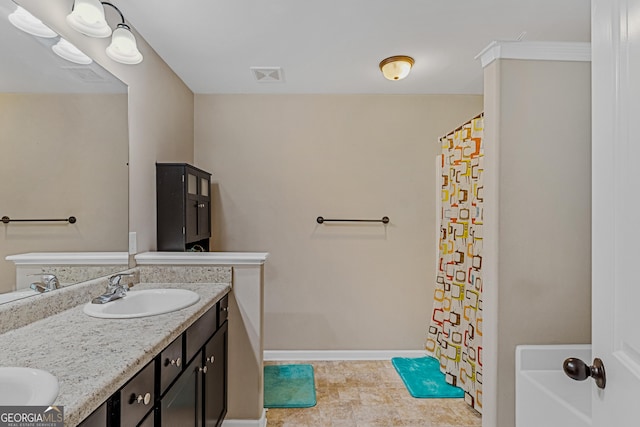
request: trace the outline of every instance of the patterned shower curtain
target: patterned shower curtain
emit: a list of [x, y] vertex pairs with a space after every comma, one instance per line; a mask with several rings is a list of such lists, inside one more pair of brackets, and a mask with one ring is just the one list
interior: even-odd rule
[[440, 139], [442, 150], [441, 163], [441, 206], [439, 218], [439, 248], [434, 306], [426, 344], [427, 352], [439, 360], [441, 369], [446, 375], [447, 382], [465, 390], [465, 400], [475, 409], [482, 413], [482, 277], [483, 173], [483, 116], [479, 115], [453, 132]]

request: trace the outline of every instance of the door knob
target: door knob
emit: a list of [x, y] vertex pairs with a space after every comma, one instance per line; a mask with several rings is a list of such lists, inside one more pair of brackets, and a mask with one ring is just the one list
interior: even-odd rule
[[592, 366], [588, 366], [585, 362], [577, 358], [568, 358], [563, 363], [563, 369], [566, 375], [575, 380], [582, 381], [590, 377], [591, 377], [595, 380], [597, 387], [604, 389], [606, 385], [606, 377], [604, 365], [601, 359], [595, 358]]

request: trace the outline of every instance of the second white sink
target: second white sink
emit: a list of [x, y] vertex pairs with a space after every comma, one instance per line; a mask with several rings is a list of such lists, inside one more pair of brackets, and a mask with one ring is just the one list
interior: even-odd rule
[[55, 400], [58, 394], [59, 389], [58, 380], [50, 373], [42, 370], [23, 367], [0, 367], [0, 406], [13, 406], [17, 405], [38, 406], [47, 406], [52, 404]]
[[149, 290], [130, 291], [122, 298], [103, 304], [99, 304], [87, 303], [83, 309], [84, 313], [92, 317], [117, 319], [120, 318], [136, 318], [157, 315], [176, 311], [187, 307], [196, 303], [201, 298], [198, 294], [192, 291], [184, 289], [147, 289]]

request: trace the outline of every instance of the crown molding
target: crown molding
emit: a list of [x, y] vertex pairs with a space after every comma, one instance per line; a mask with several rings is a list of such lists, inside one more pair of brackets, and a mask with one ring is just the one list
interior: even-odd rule
[[474, 58], [480, 59], [483, 69], [497, 59], [503, 59], [534, 60], [559, 61], [572, 61], [591, 62], [591, 44], [587, 42], [533, 42], [511, 41], [493, 41]]
[[166, 252], [146, 252], [135, 255], [136, 264], [139, 265], [264, 265], [269, 254], [265, 252]]
[[127, 266], [129, 261], [127, 252], [94, 252], [60, 253], [40, 252], [38, 253], [27, 253], [7, 256], [5, 260], [12, 261], [17, 265], [123, 265]]

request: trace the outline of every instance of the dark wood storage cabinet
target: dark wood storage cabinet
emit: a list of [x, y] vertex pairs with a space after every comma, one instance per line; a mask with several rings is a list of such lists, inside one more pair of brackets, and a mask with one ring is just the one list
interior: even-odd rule
[[211, 174], [207, 172], [185, 163], [156, 163], [157, 213], [157, 245], [159, 251], [184, 251], [198, 249], [209, 251], [209, 239], [211, 235], [211, 211], [210, 180]]
[[201, 317], [130, 380], [105, 403], [80, 424], [80, 427], [220, 427], [227, 412], [228, 356], [228, 326], [227, 321], [228, 297], [227, 295]]

